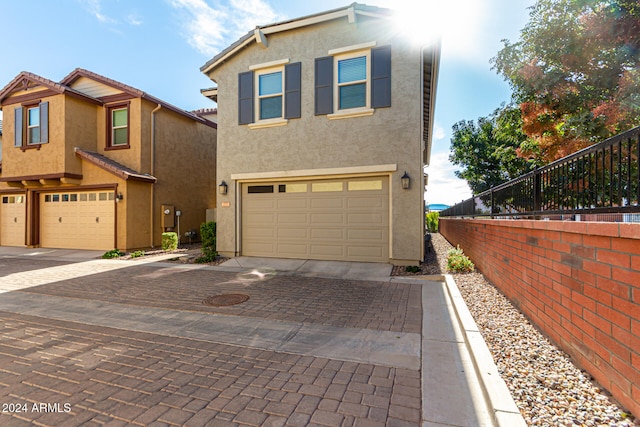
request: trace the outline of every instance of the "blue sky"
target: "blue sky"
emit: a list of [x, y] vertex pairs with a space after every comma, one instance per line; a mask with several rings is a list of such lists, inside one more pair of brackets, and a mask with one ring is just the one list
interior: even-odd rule
[[[4, 86], [22, 71], [28, 71], [57, 82], [78, 66], [137, 88], [186, 110], [215, 107], [213, 103], [200, 94], [200, 89], [214, 85], [199, 69], [209, 59], [255, 26], [306, 15], [348, 5], [350, 0], [299, 1], [293, 0], [32, 0], [28, 2], [3, 0], [0, 4], [4, 40], [0, 65], [0, 88]], [[435, 114], [436, 125], [426, 202], [451, 204], [467, 198], [471, 194], [465, 182], [456, 178], [448, 159], [452, 125], [461, 120], [473, 120], [489, 114], [511, 97], [509, 87], [490, 67], [489, 61], [501, 47], [500, 39], [515, 41], [526, 22], [533, 0], [362, 0], [361, 3], [406, 11], [406, 25], [416, 37], [423, 37], [434, 32], [442, 33], [442, 55]]]

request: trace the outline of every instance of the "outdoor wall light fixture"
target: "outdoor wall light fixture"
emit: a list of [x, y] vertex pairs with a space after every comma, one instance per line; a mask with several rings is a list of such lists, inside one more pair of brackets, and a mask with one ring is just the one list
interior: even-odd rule
[[124, 198], [123, 194], [120, 191], [118, 194], [117, 192], [116, 198], [116, 202], [122, 201]]
[[403, 189], [409, 189], [410, 185], [410, 177], [407, 173], [406, 170], [401, 178], [402, 186]]
[[224, 180], [223, 180], [219, 186], [219, 194], [224, 195], [226, 195], [227, 194], [228, 186]]

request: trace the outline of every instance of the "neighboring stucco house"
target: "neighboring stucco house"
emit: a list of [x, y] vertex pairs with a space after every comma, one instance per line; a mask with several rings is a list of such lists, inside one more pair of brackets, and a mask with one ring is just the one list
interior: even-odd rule
[[[430, 157], [433, 111], [439, 57], [439, 43], [426, 47], [414, 46], [398, 33], [391, 10], [357, 4], [346, 7], [256, 28], [211, 59], [201, 69], [218, 87], [201, 91], [219, 104], [218, 117], [217, 183], [220, 188], [217, 207], [217, 249], [224, 256], [254, 256], [415, 264], [424, 259], [424, 167]], [[402, 176], [410, 179], [409, 188], [403, 189]]]
[[0, 174], [0, 245], [103, 250], [145, 248], [161, 245], [162, 231], [179, 231], [183, 238], [186, 231], [195, 230], [205, 221], [207, 209], [215, 208], [216, 191], [215, 176], [216, 125], [194, 114], [184, 111], [134, 88], [83, 69], [76, 69], [58, 83], [28, 72], [22, 72], [0, 91], [0, 106], [3, 112], [2, 168]]

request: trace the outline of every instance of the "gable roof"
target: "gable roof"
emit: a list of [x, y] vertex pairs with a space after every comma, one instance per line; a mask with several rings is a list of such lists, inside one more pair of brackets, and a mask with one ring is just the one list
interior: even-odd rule
[[57, 94], [68, 94], [79, 97], [94, 103], [101, 105], [105, 105], [105, 100], [91, 96], [72, 87], [73, 83], [78, 79], [82, 77], [90, 79], [118, 90], [132, 97], [145, 99], [162, 107], [189, 118], [212, 127], [217, 128], [216, 124], [204, 118], [170, 104], [133, 87], [103, 76], [85, 69], [80, 68], [76, 68], [58, 83], [29, 72], [23, 71], [0, 91], [0, 105], [13, 92], [36, 86], [43, 86]]
[[76, 156], [93, 164], [125, 180], [132, 180], [155, 183], [158, 179], [148, 174], [142, 174], [98, 153], [84, 150], [76, 147], [75, 150]]
[[60, 94], [66, 93], [78, 97], [83, 98], [91, 102], [100, 104], [103, 103], [99, 100], [65, 85], [58, 83], [35, 74], [26, 71], [22, 71], [0, 91], [0, 106], [7, 99], [10, 94], [16, 91], [25, 90], [31, 87], [43, 86], [53, 93]]
[[253, 42], [263, 44], [267, 43], [266, 35], [286, 31], [345, 17], [351, 22], [355, 22], [356, 16], [361, 15], [384, 18], [388, 18], [392, 16], [394, 12], [390, 9], [383, 8], [355, 3], [348, 6], [314, 14], [298, 18], [257, 27], [246, 34], [204, 64], [200, 69], [205, 75]]

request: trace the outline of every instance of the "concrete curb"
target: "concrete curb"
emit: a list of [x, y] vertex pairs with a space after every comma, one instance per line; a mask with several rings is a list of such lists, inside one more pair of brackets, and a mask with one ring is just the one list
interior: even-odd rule
[[526, 427], [527, 425], [518, 408], [506, 384], [500, 375], [489, 349], [480, 332], [451, 274], [445, 274], [444, 279], [449, 296], [453, 304], [457, 319], [465, 339], [465, 343], [470, 355], [485, 398], [486, 403], [496, 425], [500, 427]]

